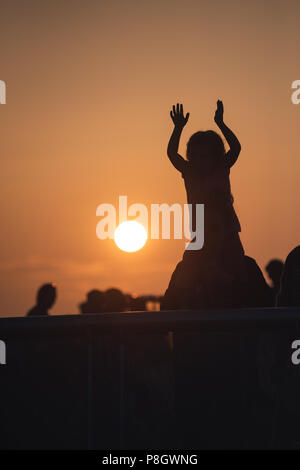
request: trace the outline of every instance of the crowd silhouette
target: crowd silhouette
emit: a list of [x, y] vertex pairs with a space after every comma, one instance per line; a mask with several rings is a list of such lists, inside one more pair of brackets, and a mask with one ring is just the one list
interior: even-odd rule
[[[267, 283], [261, 270], [253, 257], [246, 255], [240, 239], [241, 226], [234, 208], [234, 200], [231, 192], [230, 171], [240, 155], [241, 145], [237, 137], [224, 121], [224, 107], [222, 101], [218, 100], [214, 120], [229, 147], [227, 152], [222, 137], [213, 130], [199, 131], [193, 134], [188, 141], [185, 160], [178, 152], [181, 134], [189, 119], [189, 112], [185, 116], [182, 103], [174, 105], [170, 113], [174, 126], [167, 148], [167, 155], [173, 166], [180, 172], [185, 184], [188, 202], [192, 208], [191, 213], [192, 231], [196, 226], [196, 204], [204, 204], [204, 247], [198, 250], [190, 249], [195, 240], [191, 240], [190, 245], [185, 251], [181, 260], [177, 265], [171, 277], [167, 290], [162, 298], [155, 296], [133, 296], [115, 288], [111, 288], [104, 291], [94, 289], [88, 292], [85, 301], [79, 304], [79, 310], [82, 315], [108, 312], [141, 311], [146, 310], [148, 301], [160, 302], [160, 310], [208, 308], [233, 308], [287, 306], [300, 306], [300, 246], [296, 247], [288, 256], [284, 264], [280, 259], [272, 259], [265, 268], [271, 284]], [[38, 291], [36, 305], [28, 312], [26, 316], [47, 316], [56, 299], [56, 288], [54, 284], [44, 284]]]
[[[146, 295], [140, 296], [123, 293], [120, 289], [114, 288], [110, 288], [104, 291], [93, 289], [86, 294], [86, 300], [78, 305], [79, 313], [84, 315], [91, 314], [96, 314], [112, 312], [136, 311], [155, 310], [159, 305], [161, 300], [161, 296], [151, 295]], [[38, 289], [36, 305], [27, 312], [27, 316], [49, 316], [49, 311], [54, 305], [57, 298], [57, 287], [52, 283], [48, 283], [43, 285]]]
[[[102, 291], [95, 288], [86, 294], [86, 300], [78, 305], [80, 314], [98, 314], [107, 312], [141, 311], [149, 310], [147, 304], [149, 303], [157, 309], [158, 304], [161, 310], [166, 309], [198, 308], [203, 307], [207, 308], [246, 307], [269, 307], [284, 306], [291, 307], [300, 306], [300, 246], [296, 246], [288, 256], [285, 263], [278, 259], [273, 259], [266, 265], [265, 269], [271, 281], [271, 286], [267, 283], [262, 272], [254, 259], [245, 255], [244, 260], [248, 280], [243, 291], [236, 292], [233, 285], [230, 289], [228, 284], [223, 284], [215, 278], [210, 291], [201, 291], [201, 287], [194, 293], [188, 288], [184, 294], [182, 288], [170, 294], [168, 289], [163, 297], [154, 295], [137, 296], [123, 293], [120, 289], [112, 288]], [[48, 316], [50, 310], [55, 303], [57, 296], [57, 289], [54, 283], [47, 283], [38, 288], [36, 305], [28, 311], [27, 316]], [[175, 277], [179, 276], [175, 269]], [[205, 286], [209, 285], [209, 281]]]

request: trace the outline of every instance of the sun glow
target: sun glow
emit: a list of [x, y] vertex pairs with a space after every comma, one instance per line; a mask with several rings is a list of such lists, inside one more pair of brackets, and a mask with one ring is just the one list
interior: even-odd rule
[[125, 221], [119, 225], [116, 229], [114, 233], [114, 239], [117, 246], [122, 250], [128, 252], [134, 252], [140, 250], [145, 244], [147, 240], [147, 234], [146, 230], [143, 225], [135, 221]]

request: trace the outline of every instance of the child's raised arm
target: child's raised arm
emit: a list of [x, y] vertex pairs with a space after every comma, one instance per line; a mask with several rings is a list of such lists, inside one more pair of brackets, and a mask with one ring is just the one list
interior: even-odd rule
[[222, 101], [218, 100], [217, 103], [217, 109], [215, 113], [215, 121], [221, 131], [227, 142], [230, 148], [230, 149], [226, 154], [225, 159], [226, 157], [226, 163], [228, 167], [232, 167], [237, 160], [241, 150], [241, 146], [239, 141], [235, 135], [231, 130], [231, 129], [226, 126], [223, 120], [224, 109]]
[[173, 105], [173, 110], [170, 111], [170, 115], [174, 124], [174, 129], [170, 138], [167, 150], [167, 154], [171, 162], [178, 171], [183, 171], [184, 167], [186, 164], [186, 160], [182, 156], [178, 154], [179, 143], [182, 131], [187, 122], [189, 118], [189, 114], [188, 112], [184, 118], [183, 109], [183, 105], [177, 103], [177, 106]]

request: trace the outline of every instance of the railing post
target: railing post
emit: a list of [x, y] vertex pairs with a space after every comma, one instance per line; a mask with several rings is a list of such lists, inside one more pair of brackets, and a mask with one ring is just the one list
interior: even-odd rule
[[123, 449], [123, 440], [124, 420], [124, 411], [125, 401], [124, 397], [125, 391], [125, 386], [124, 382], [125, 378], [125, 350], [124, 345], [122, 339], [120, 342], [120, 415], [119, 413], [120, 418], [119, 427], [120, 427], [119, 434], [119, 439], [120, 449]]
[[88, 345], [88, 356], [87, 361], [88, 371], [88, 375], [87, 379], [88, 379], [87, 389], [88, 393], [88, 450], [93, 449], [94, 442], [93, 441], [93, 347], [92, 340], [89, 334]]

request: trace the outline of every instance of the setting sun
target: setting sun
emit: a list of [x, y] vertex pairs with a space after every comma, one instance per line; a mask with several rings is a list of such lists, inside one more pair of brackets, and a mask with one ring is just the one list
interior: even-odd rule
[[143, 225], [135, 221], [125, 221], [119, 225], [116, 229], [114, 233], [114, 239], [117, 246], [122, 250], [128, 252], [134, 252], [140, 250], [145, 244], [147, 240], [147, 234], [146, 230]]

